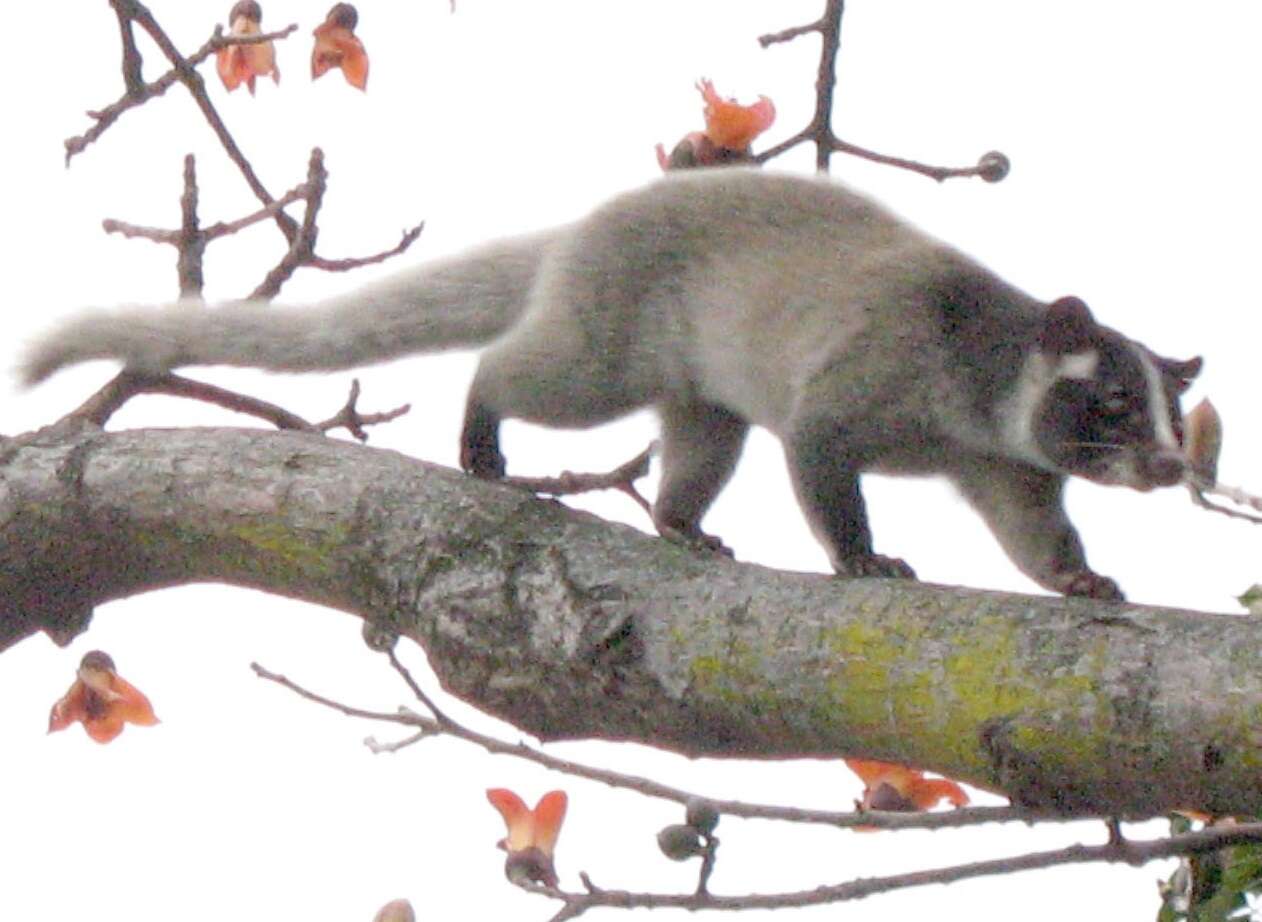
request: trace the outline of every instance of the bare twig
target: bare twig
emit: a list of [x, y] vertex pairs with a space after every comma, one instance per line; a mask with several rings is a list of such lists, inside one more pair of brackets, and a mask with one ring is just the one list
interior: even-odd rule
[[135, 42], [130, 19], [120, 4], [115, 0], [111, 0], [111, 5], [115, 10], [119, 23], [122, 52], [121, 66], [126, 94], [130, 96], [138, 96], [144, 92], [142, 71], [143, 61]]
[[[114, 220], [104, 222], [105, 231], [176, 245], [180, 250], [179, 269], [181, 297], [197, 297], [202, 289], [202, 256], [209, 241], [264, 219], [274, 220], [290, 244], [286, 253], [250, 296], [258, 300], [271, 300], [299, 266], [311, 266], [329, 271], [344, 271], [385, 260], [408, 249], [421, 233], [423, 224], [405, 231], [395, 248], [369, 256], [335, 261], [316, 256], [317, 220], [328, 178], [319, 148], [312, 150], [307, 182], [277, 201], [264, 187], [226, 127], [206, 92], [206, 85], [195, 68], [216, 51], [232, 45], [252, 44], [282, 39], [296, 30], [295, 24], [282, 31], [249, 36], [225, 35], [217, 25], [211, 38], [191, 56], [184, 57], [140, 0], [110, 0], [120, 23], [126, 93], [120, 100], [103, 110], [88, 113], [97, 123], [84, 135], [65, 141], [67, 162], [93, 142], [125, 111], [163, 93], [178, 80], [184, 84], [226, 152], [264, 208], [235, 222], [217, 224], [204, 230], [197, 227], [197, 193], [192, 158], [186, 158], [184, 192], [181, 202], [182, 223], [178, 231], [141, 227]], [[140, 77], [141, 60], [132, 35], [136, 24], [145, 29], [173, 67], [152, 84], [144, 84]], [[301, 225], [284, 211], [285, 206], [303, 198], [308, 204]]]
[[581, 876], [585, 892], [559, 891], [528, 885], [522, 888], [563, 901], [564, 905], [552, 920], [574, 918], [590, 909], [601, 907], [737, 911], [814, 906], [855, 900], [885, 892], [1010, 873], [1073, 864], [1104, 862], [1140, 865], [1155, 860], [1183, 855], [1212, 852], [1223, 848], [1262, 841], [1262, 822], [1231, 827], [1216, 827], [1160, 839], [1141, 841], [1125, 839], [1096, 846], [1074, 845], [1060, 849], [880, 877], [862, 878], [805, 891], [729, 896], [714, 895], [707, 892], [688, 894], [663, 894], [608, 890], [597, 887], [586, 873]]
[[755, 157], [756, 162], [763, 163], [803, 143], [814, 143], [816, 147], [816, 168], [827, 173], [832, 153], [839, 152], [918, 173], [940, 182], [952, 177], [979, 176], [992, 183], [1006, 176], [1009, 166], [1006, 156], [994, 150], [982, 156], [976, 165], [965, 167], [936, 167], [908, 159], [878, 153], [840, 139], [832, 129], [832, 115], [836, 82], [836, 61], [840, 48], [840, 30], [845, 0], [826, 0], [825, 11], [818, 21], [761, 36], [758, 40], [763, 48], [789, 41], [810, 33], [819, 33], [822, 44], [816, 82], [816, 107], [812, 119], [804, 129]]
[[162, 394], [186, 398], [212, 404], [231, 411], [256, 417], [271, 423], [280, 429], [318, 433], [317, 427], [295, 414], [275, 404], [206, 383], [169, 373], [144, 381], [137, 393]]
[[178, 245], [179, 239], [179, 231], [174, 230], [137, 225], [111, 218], [102, 219], [102, 228], [106, 233], [119, 235], [129, 239], [144, 239], [158, 243]]
[[[403, 232], [399, 243], [389, 249], [369, 256], [331, 260], [311, 253], [310, 236], [297, 236], [279, 265], [250, 297], [265, 300], [301, 265], [328, 271], [346, 271], [382, 262], [406, 251], [418, 238], [424, 227], [424, 222]], [[197, 232], [201, 247], [216, 239], [236, 233], [252, 225], [275, 218], [278, 213], [291, 204], [323, 195], [327, 178], [317, 149], [313, 153], [309, 169], [317, 182], [309, 180], [296, 186], [274, 201], [239, 219], [211, 224]], [[143, 239], [179, 247], [192, 238], [187, 225], [178, 230], [142, 226], [111, 218], [102, 220], [103, 231], [134, 239]], [[186, 180], [182, 211], [186, 223], [188, 219], [188, 158], [186, 158]], [[316, 215], [309, 206], [305, 225], [313, 226]]]
[[270, 402], [170, 373], [159, 376], [140, 380], [136, 393], [162, 394], [193, 399], [264, 420], [283, 430], [294, 430], [322, 434], [340, 425], [346, 425], [362, 442], [368, 437], [362, 428], [391, 421], [409, 410], [408, 405], [384, 413], [360, 415], [350, 404], [351, 418], [346, 407], [330, 420], [320, 424], [312, 424], [296, 414]]
[[[159, 92], [164, 92], [171, 82], [178, 81], [184, 84], [232, 162], [236, 165], [256, 197], [265, 204], [272, 204], [273, 198], [262, 183], [230, 134], [206, 92], [205, 84], [195, 68], [206, 57], [224, 45], [252, 43], [270, 39], [264, 35], [251, 36], [249, 41], [223, 36], [220, 27], [216, 28], [215, 35], [191, 58], [184, 57], [144, 5], [135, 0], [111, 0], [118, 11], [147, 32], [174, 68], [152, 85], [156, 89], [159, 84], [163, 84]], [[278, 211], [274, 218], [287, 239], [291, 240], [297, 234], [297, 226], [291, 217]], [[87, 144], [78, 139], [67, 141], [67, 160]], [[98, 123], [87, 143], [99, 136], [104, 120], [98, 116]], [[271, 38], [281, 38], [296, 30], [296, 24], [281, 33], [272, 33]], [[113, 121], [128, 106], [115, 113], [109, 121]], [[146, 86], [146, 98], [150, 95]]]
[[424, 729], [410, 736], [397, 741], [384, 743], [378, 741], [372, 737], [366, 737], [363, 744], [374, 754], [381, 754], [397, 752], [418, 742], [431, 734]]
[[429, 709], [435, 721], [444, 729], [460, 728], [459, 724], [446, 715], [424, 691], [397, 657], [392, 647], [385, 651], [392, 667], [402, 678], [417, 699]]
[[814, 32], [821, 32], [830, 12], [826, 12], [823, 19], [809, 24], [787, 28], [779, 32], [767, 34], [759, 37], [758, 42], [764, 49], [774, 44], [787, 42], [800, 36]]
[[64, 419], [77, 419], [103, 427], [110, 417], [130, 399], [140, 394], [162, 394], [198, 400], [266, 420], [279, 428], [313, 432], [319, 431], [300, 417], [276, 405], [212, 385], [169, 373], [148, 375], [124, 369]]
[[323, 434], [339, 425], [347, 426], [362, 441], [367, 438], [362, 428], [388, 422], [408, 411], [407, 405], [388, 412], [375, 414], [360, 414], [354, 408], [354, 400], [358, 393], [358, 381], [354, 385], [352, 400], [336, 415], [323, 423], [316, 425], [276, 404], [210, 384], [171, 373], [148, 375], [124, 369], [79, 407], [67, 415], [66, 419], [78, 419], [100, 427], [131, 398], [141, 394], [159, 394], [196, 400], [267, 421], [279, 429]]
[[[229, 157], [236, 166], [257, 198], [267, 207], [276, 201], [264, 186], [223, 122], [207, 93], [204, 82], [195, 69], [200, 62], [220, 48], [230, 45], [255, 43], [285, 37], [297, 29], [295, 24], [278, 33], [250, 36], [224, 36], [219, 26], [210, 40], [190, 58], [184, 58], [147, 9], [135, 0], [112, 0], [119, 11], [147, 31], [173, 66], [172, 71], [154, 84], [156, 92], [145, 95], [155, 95], [177, 80], [184, 84]], [[313, 151], [307, 190], [308, 209], [305, 221], [301, 227], [280, 208], [269, 212], [291, 245], [288, 255], [258, 289], [257, 296], [265, 299], [274, 295], [284, 281], [299, 265], [316, 265], [318, 258], [314, 253], [316, 230], [315, 221], [324, 191], [325, 175], [321, 153]], [[330, 260], [321, 268], [342, 270], [381, 261], [407, 249], [420, 233], [419, 226], [405, 233], [400, 243], [391, 251], [362, 259], [339, 262]], [[90, 137], [67, 141], [67, 160], [93, 140], [104, 130], [104, 112]], [[108, 120], [112, 123], [129, 105], [123, 107]], [[157, 84], [167, 81], [158, 91]]]
[[317, 147], [312, 150], [309, 160], [306, 187], [306, 206], [303, 219], [297, 233], [291, 236], [289, 250], [250, 295], [250, 300], [269, 300], [275, 296], [297, 268], [311, 262], [318, 233], [317, 218], [323, 203], [328, 174], [324, 167], [322, 150]]
[[251, 662], [250, 667], [259, 677], [288, 689], [303, 698], [342, 713], [347, 716], [376, 720], [397, 721], [399, 715], [370, 711], [349, 706], [317, 694], [299, 686], [283, 675], [270, 671], [256, 662]]
[[634, 458], [611, 471], [603, 473], [578, 473], [566, 471], [555, 477], [508, 477], [505, 481], [536, 493], [552, 496], [572, 495], [585, 492], [609, 489], [617, 489], [629, 495], [651, 516], [651, 504], [634, 488], [634, 481], [647, 475], [651, 459], [657, 448], [655, 441]]
[[395, 247], [369, 256], [338, 259], [331, 259], [313, 255], [307, 265], [326, 271], [343, 272], [383, 262], [406, 251], [419, 237], [425, 225], [421, 223], [402, 232], [400, 241]]
[[[140, 57], [134, 45], [131, 23], [134, 18], [131, 12], [136, 5], [130, 0], [111, 0], [111, 4], [118, 14], [124, 47], [123, 62], [125, 93], [118, 101], [102, 109], [88, 111], [88, 115], [96, 123], [84, 134], [66, 139], [64, 143], [66, 164], [98, 139], [125, 112], [142, 104], [151, 98], [162, 95], [180, 79], [179, 69], [172, 69], [151, 83], [144, 84], [140, 75]], [[220, 48], [236, 44], [250, 44], [283, 39], [298, 29], [295, 23], [282, 30], [248, 36], [224, 36], [221, 27], [217, 26], [212, 37], [187, 60], [189, 67], [196, 67]]]
[[204, 283], [203, 258], [207, 240], [199, 226], [197, 210], [199, 195], [196, 179], [195, 158], [189, 153], [184, 160], [184, 191], [181, 197], [181, 227], [177, 244], [178, 252], [177, 269], [181, 299], [195, 299], [200, 300]]
[[1262, 512], [1262, 498], [1250, 494], [1239, 488], [1208, 481], [1195, 476], [1188, 484], [1189, 492], [1194, 502], [1202, 508], [1228, 516], [1262, 525], [1262, 517], [1253, 515], [1210, 501], [1208, 495], [1221, 496], [1240, 506], [1246, 506]]
[[[1038, 813], [1014, 807], [970, 807], [937, 813], [907, 813], [883, 811], [845, 812], [808, 810], [800, 808], [756, 804], [705, 797], [719, 813], [740, 817], [851, 828], [863, 826], [885, 829], [932, 829], [971, 826], [994, 822], [1066, 821], [1085, 817]], [[418, 728], [421, 732], [407, 741], [391, 745], [373, 744], [374, 751], [394, 751], [413, 741], [444, 733], [477, 746], [493, 754], [510, 756], [526, 760], [558, 772], [685, 805], [700, 795], [646, 778], [594, 767], [549, 755], [520, 742], [510, 743], [470, 729], [448, 718], [445, 724], [402, 707], [396, 714], [375, 714], [372, 719]], [[330, 700], [286, 680], [281, 683], [309, 700], [327, 704]], [[355, 709], [332, 702], [331, 707], [346, 713]], [[260, 667], [255, 670], [265, 679], [273, 676]], [[426, 708], [436, 710], [431, 700], [423, 698]], [[415, 695], [415, 682], [408, 682]]]
[[361, 442], [365, 442], [368, 437], [364, 427], [388, 422], [410, 411], [411, 405], [405, 404], [387, 412], [371, 414], [362, 414], [358, 411], [357, 402], [360, 395], [360, 384], [358, 379], [353, 379], [346, 404], [332, 417], [315, 425], [319, 431], [327, 432], [340, 427], [346, 428], [350, 434]]
[[252, 225], [274, 217], [276, 213], [289, 205], [307, 198], [309, 191], [307, 184], [303, 183], [296, 186], [271, 204], [267, 205], [248, 215], [234, 221], [226, 222], [217, 222], [204, 228], [202, 232], [207, 241], [223, 236], [234, 234]]
[[[587, 873], [580, 874], [585, 890], [578, 893], [517, 881], [522, 888], [563, 902], [553, 919], [572, 919], [596, 907], [720, 910], [778, 909], [844, 902], [894, 890], [1077, 863], [1121, 861], [1135, 866], [1161, 858], [1209, 852], [1235, 845], [1262, 842], [1262, 823], [1218, 827], [1141, 842], [1124, 837], [1118, 818], [1105, 818], [1109, 832], [1108, 842], [1098, 846], [1074, 845], [1060, 849], [873, 878], [861, 878], [809, 890], [766, 894], [716, 895], [709, 892], [708, 883], [718, 839], [707, 836], [707, 850], [696, 890], [691, 895], [607, 890], [595, 885]], [[645, 779], [597, 769], [548, 756], [520, 744], [512, 745], [470, 730], [444, 716], [390, 651], [390, 659], [414, 693], [438, 717], [432, 718], [402, 709], [393, 715], [352, 707], [306, 690], [289, 679], [252, 664], [258, 676], [280, 684], [307, 699], [351, 716], [415, 726], [419, 732], [395, 745], [370, 743], [374, 752], [391, 752], [430, 736], [448, 734], [480, 746], [490, 752], [523, 757], [557, 771], [683, 803], [695, 796]], [[710, 801], [718, 812], [751, 817], [790, 819], [800, 822], [830, 822], [837, 826], [874, 825], [929, 826], [925, 821], [967, 816], [972, 823], [1002, 819], [1037, 819], [1029, 813], [1005, 808], [969, 808], [942, 814], [886, 814], [879, 812], [836, 814]], [[965, 825], [957, 821], [940, 825]]]
[[718, 838], [712, 834], [703, 834], [705, 844], [701, 867], [699, 873], [696, 894], [701, 895], [708, 894], [708, 885], [716, 864], [717, 852], [720, 842]]
[[59, 421], [58, 425], [71, 421], [84, 421], [102, 428], [110, 417], [129, 400], [142, 391], [149, 379], [125, 368], [103, 386], [86, 401]]

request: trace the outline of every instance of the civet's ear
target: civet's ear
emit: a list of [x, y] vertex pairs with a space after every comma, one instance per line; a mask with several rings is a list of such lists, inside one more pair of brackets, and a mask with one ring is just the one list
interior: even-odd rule
[[1187, 360], [1175, 360], [1158, 357], [1158, 362], [1162, 372], [1174, 381], [1176, 393], [1182, 394], [1189, 388], [1192, 382], [1199, 374], [1203, 366], [1203, 359], [1199, 355]]
[[1048, 306], [1044, 319], [1044, 326], [1039, 339], [1039, 349], [1046, 354], [1063, 355], [1082, 351], [1091, 347], [1096, 337], [1097, 325], [1087, 305], [1079, 297], [1067, 296], [1057, 299]]

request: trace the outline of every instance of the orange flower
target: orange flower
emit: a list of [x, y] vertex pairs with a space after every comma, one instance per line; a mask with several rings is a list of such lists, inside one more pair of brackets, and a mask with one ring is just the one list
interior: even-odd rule
[[369, 60], [361, 41], [353, 34], [358, 20], [357, 10], [350, 3], [337, 3], [329, 12], [325, 21], [313, 31], [315, 38], [311, 66], [313, 79], [318, 78], [331, 68], [340, 67], [348, 83], [365, 91], [369, 65]]
[[513, 881], [527, 880], [541, 883], [549, 887], [556, 887], [558, 881], [553, 862], [554, 849], [567, 808], [567, 795], [561, 790], [550, 791], [541, 797], [533, 810], [529, 809], [518, 795], [508, 789], [487, 789], [488, 800], [501, 813], [507, 828], [507, 836], [497, 844], [508, 852], [504, 873]]
[[754, 138], [774, 122], [775, 110], [771, 100], [761, 95], [759, 101], [749, 106], [743, 106], [732, 100], [725, 100], [718, 95], [711, 81], [703, 79], [696, 84], [706, 104], [704, 109], [705, 131], [690, 133], [680, 140], [668, 156], [662, 144], [656, 146], [658, 164], [664, 172], [669, 170], [755, 162], [750, 147]]
[[715, 90], [712, 82], [703, 78], [697, 85], [705, 102], [704, 115], [706, 125], [705, 134], [716, 146], [730, 150], [746, 150], [755, 138], [773, 124], [775, 117], [775, 109], [771, 99], [760, 95], [758, 102], [744, 107], [734, 100], [721, 98]]
[[[255, 91], [255, 81], [257, 76], [271, 75], [275, 83], [279, 83], [280, 75], [275, 60], [275, 54], [272, 41], [259, 43], [227, 46], [217, 50], [217, 70], [226, 89], [231, 92], [244, 82], [252, 96]], [[239, 0], [229, 14], [230, 34], [237, 37], [261, 34], [261, 6], [254, 0]]]
[[859, 759], [845, 759], [847, 765], [866, 785], [859, 809], [910, 812], [928, 811], [945, 798], [956, 808], [969, 804], [968, 794], [955, 782], [944, 778], [925, 779], [923, 771], [892, 763]]
[[81, 660], [76, 679], [68, 691], [51, 709], [48, 732], [60, 731], [76, 721], [83, 724], [88, 735], [97, 742], [108, 743], [121, 733], [125, 723], [149, 726], [159, 722], [146, 696], [117, 674], [112, 658], [102, 651], [90, 651]]

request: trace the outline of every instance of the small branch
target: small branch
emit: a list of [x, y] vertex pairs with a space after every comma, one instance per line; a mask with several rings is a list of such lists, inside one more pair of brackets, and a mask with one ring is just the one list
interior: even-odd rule
[[819, 171], [827, 172], [833, 143], [837, 142], [831, 124], [836, 84], [836, 61], [840, 48], [840, 34], [841, 22], [844, 11], [844, 0], [826, 0], [826, 8], [820, 22], [820, 33], [823, 39], [816, 83], [817, 104], [812, 123], [819, 139], [816, 155], [816, 166]]
[[587, 874], [580, 875], [586, 892], [553, 891], [536, 887], [523, 888], [563, 901], [564, 907], [552, 919], [570, 919], [596, 907], [740, 911], [744, 910], [797, 908], [851, 901], [880, 893], [996, 875], [1073, 864], [1105, 862], [1139, 865], [1158, 859], [1217, 851], [1224, 847], [1262, 842], [1262, 822], [1231, 827], [1218, 827], [1155, 840], [1110, 842], [1099, 846], [1074, 845], [1061, 849], [880, 877], [862, 878], [805, 891], [719, 896], [703, 892], [691, 894], [665, 894], [607, 890], [595, 886]]
[[952, 178], [977, 176], [988, 182], [996, 182], [1005, 177], [1011, 166], [1005, 154], [993, 151], [983, 155], [975, 165], [966, 167], [938, 167], [903, 158], [877, 153], [834, 137], [830, 142], [834, 150], [874, 162], [918, 173], [939, 182]]
[[634, 487], [634, 481], [647, 475], [652, 456], [658, 449], [655, 441], [633, 459], [606, 473], [578, 473], [566, 471], [555, 477], [505, 477], [506, 482], [522, 487], [535, 493], [553, 496], [569, 495], [607, 489], [617, 489], [629, 495], [651, 516], [651, 506]]
[[[971, 807], [936, 813], [907, 813], [883, 811], [845, 812], [808, 810], [799, 808], [755, 804], [705, 797], [719, 813], [748, 818], [834, 826], [838, 828], [873, 827], [884, 829], [924, 829], [955, 828], [997, 822], [1065, 821], [1084, 817], [1038, 813], [1014, 807]], [[549, 755], [520, 742], [513, 744], [472, 730], [445, 716], [440, 720], [402, 708], [398, 713], [373, 715], [370, 719], [416, 727], [421, 731], [406, 740], [393, 744], [371, 743], [374, 752], [393, 752], [427, 737], [445, 734], [475, 745], [495, 755], [505, 755], [530, 761], [554, 771], [684, 805], [700, 796], [695, 793], [665, 785], [651, 779], [597, 768]], [[307, 699], [325, 704], [344, 713], [368, 714], [355, 708], [337, 703], [286, 680], [281, 683]], [[395, 666], [419, 700], [434, 714], [442, 713], [400, 664]], [[277, 681], [265, 669], [255, 667], [261, 677]], [[391, 652], [391, 664], [399, 663]]]
[[184, 191], [181, 197], [181, 227], [178, 239], [178, 251], [177, 270], [181, 299], [201, 299], [204, 283], [203, 260], [206, 244], [206, 237], [199, 227], [197, 210], [199, 195], [196, 179], [195, 158], [189, 153], [184, 160]]
[[[308, 169], [308, 179], [269, 204], [246, 216], [231, 222], [219, 222], [201, 230], [196, 237], [202, 249], [212, 240], [235, 233], [261, 221], [275, 218], [286, 206], [306, 199], [307, 207], [303, 221], [284, 256], [248, 297], [252, 300], [271, 300], [298, 268], [305, 266], [330, 271], [346, 271], [382, 262], [406, 251], [419, 237], [424, 227], [424, 222], [403, 232], [399, 244], [391, 249], [364, 257], [335, 260], [316, 256], [314, 250], [318, 229], [316, 221], [327, 186], [327, 172], [324, 167], [322, 152], [317, 148], [312, 151]], [[105, 219], [101, 225], [106, 232], [181, 247], [192, 238], [186, 226], [176, 230], [140, 226], [114, 219]], [[184, 203], [189, 195], [186, 163], [186, 187]], [[187, 205], [182, 208], [187, 223]]]
[[[308, 265], [328, 271], [343, 271], [381, 262], [408, 249], [420, 234], [424, 224], [406, 230], [395, 248], [366, 257], [341, 260], [324, 259], [315, 255], [318, 216], [326, 188], [327, 174], [319, 148], [312, 151], [307, 182], [277, 202], [265, 188], [235, 142], [207, 94], [205, 83], [195, 68], [219, 49], [235, 45], [254, 44], [282, 39], [296, 31], [296, 23], [278, 32], [247, 36], [225, 35], [217, 25], [211, 38], [190, 57], [184, 57], [144, 5], [136, 0], [109, 0], [118, 17], [122, 38], [126, 95], [107, 109], [88, 113], [97, 123], [84, 135], [66, 140], [66, 162], [96, 140], [123, 112], [161, 93], [178, 81], [184, 83], [214, 134], [264, 207], [246, 219], [198, 231], [196, 218], [197, 194], [192, 161], [186, 160], [181, 229], [174, 232], [110, 221], [103, 223], [106, 231], [175, 245], [180, 248], [179, 268], [181, 296], [199, 296], [203, 286], [202, 259], [207, 242], [264, 219], [274, 220], [290, 244], [286, 253], [250, 296], [256, 300], [270, 300], [300, 266]], [[133, 31], [137, 24], [146, 31], [171, 63], [172, 69], [150, 85], [140, 82], [140, 58], [134, 43]], [[306, 199], [307, 209], [301, 226], [284, 211], [285, 206], [300, 198]]]
[[346, 407], [326, 423], [314, 424], [276, 404], [203, 382], [192, 380], [170, 372], [156, 377], [139, 379], [135, 391], [130, 396], [140, 393], [160, 394], [197, 400], [261, 419], [282, 430], [292, 430], [324, 434], [339, 425], [346, 425], [361, 442], [367, 439], [363, 427], [389, 422], [411, 409], [408, 405], [384, 413], [361, 415], [353, 409], [353, 402], [358, 393], [358, 382], [354, 382], [349, 413], [354, 415], [350, 418]]
[[[181, 78], [179, 69], [172, 69], [151, 83], [143, 84], [140, 74], [140, 57], [135, 48], [131, 25], [135, 4], [129, 0], [110, 0], [118, 15], [124, 48], [124, 79], [127, 90], [118, 101], [102, 109], [88, 111], [88, 115], [96, 123], [84, 134], [66, 139], [64, 143], [66, 164], [98, 139], [125, 112], [142, 104], [149, 99], [162, 95]], [[212, 37], [187, 60], [188, 66], [195, 67], [222, 47], [237, 44], [249, 44], [284, 39], [297, 30], [297, 24], [292, 24], [282, 31], [246, 36], [223, 36], [221, 27], [217, 26]]]
[[141, 391], [148, 379], [125, 368], [77, 408], [64, 416], [57, 425], [80, 420], [94, 425], [99, 428], [104, 426], [111, 416], [129, 400]]
[[283, 430], [293, 430], [316, 433], [319, 429], [299, 416], [277, 405], [246, 395], [170, 373], [144, 380], [135, 393], [161, 394], [192, 399], [212, 404], [231, 411], [248, 415], [264, 420]]
[[114, 9], [118, 19], [122, 49], [121, 67], [126, 94], [133, 97], [141, 95], [144, 91], [142, 71], [143, 61], [135, 42], [130, 18], [117, 0], [111, 0], [111, 5]]
[[832, 129], [832, 115], [836, 82], [836, 60], [839, 53], [841, 20], [844, 10], [844, 0], [826, 0], [825, 13], [816, 22], [761, 36], [758, 41], [764, 49], [774, 44], [787, 42], [809, 33], [819, 33], [822, 43], [816, 81], [816, 106], [812, 119], [804, 129], [786, 140], [755, 156], [756, 163], [764, 163], [803, 143], [812, 142], [816, 147], [816, 168], [821, 172], [828, 172], [831, 154], [839, 152], [924, 175], [940, 182], [953, 177], [979, 176], [989, 182], [996, 182], [1006, 176], [1010, 165], [1006, 156], [993, 151], [982, 156], [976, 165], [965, 167], [936, 167], [908, 159], [878, 153], [840, 139]]
[[[230, 159], [235, 164], [258, 199], [266, 205], [271, 204], [274, 200], [240, 150], [207, 94], [204, 81], [194, 68], [201, 60], [184, 58], [164, 31], [144, 6], [132, 0], [116, 0], [127, 5], [131, 18], [147, 32], [173, 66], [174, 77], [185, 85]], [[291, 243], [297, 232], [294, 220], [283, 212], [276, 212], [275, 221]], [[217, 28], [216, 36], [207, 44], [215, 49], [226, 44], [242, 44], [246, 42], [225, 39]], [[257, 35], [255, 41], [262, 40]], [[295, 25], [289, 31], [296, 29]]]
[[1208, 499], [1207, 495], [1221, 496], [1238, 505], [1262, 511], [1262, 499], [1246, 492], [1242, 489], [1208, 481], [1195, 476], [1187, 485], [1193, 502], [1205, 509], [1231, 517], [1262, 525], [1262, 518], [1212, 502]]
[[809, 126], [793, 136], [758, 154], [754, 158], [757, 163], [764, 163], [786, 152], [799, 144], [815, 141], [816, 135]]
[[712, 834], [704, 834], [705, 848], [699, 873], [698, 883], [695, 893], [699, 895], [707, 895], [709, 882], [716, 864], [717, 850], [720, 843], [718, 838]]
[[445, 730], [449, 730], [453, 728], [462, 729], [458, 724], [445, 714], [427, 694], [421, 688], [406, 668], [398, 659], [392, 648], [385, 651], [392, 667], [402, 678], [417, 699], [429, 709], [435, 721]]
[[79, 419], [101, 427], [130, 399], [141, 394], [158, 394], [196, 400], [264, 420], [279, 429], [322, 434], [340, 425], [347, 426], [360, 441], [367, 439], [363, 427], [389, 422], [411, 409], [407, 405], [385, 413], [360, 415], [354, 408], [354, 401], [358, 395], [358, 382], [354, 383], [351, 400], [339, 413], [326, 422], [316, 425], [276, 404], [203, 382], [193, 380], [176, 374], [145, 375], [124, 369], [79, 407], [67, 415], [66, 419]]
[[372, 737], [365, 738], [364, 743], [373, 755], [397, 752], [414, 744], [431, 735], [427, 730], [421, 730], [411, 736], [392, 743], [381, 743]]
[[402, 232], [399, 244], [392, 248], [366, 257], [331, 259], [315, 256], [308, 261], [307, 265], [326, 271], [343, 272], [383, 262], [406, 251], [418, 239], [424, 228], [424, 222]]
[[366, 442], [368, 437], [364, 427], [388, 422], [411, 411], [411, 404], [405, 404], [387, 412], [372, 414], [360, 414], [357, 408], [357, 402], [360, 395], [360, 383], [357, 378], [352, 380], [350, 392], [346, 403], [338, 413], [323, 422], [316, 424], [315, 428], [326, 433], [336, 428], [345, 427], [353, 437], [362, 442]]
[[171, 373], [147, 375], [124, 369], [80, 406], [67, 415], [64, 419], [79, 419], [101, 427], [129, 400], [140, 394], [162, 394], [198, 400], [266, 420], [281, 429], [316, 432], [316, 428], [298, 416], [276, 405], [206, 383], [194, 381]]
[[309, 192], [307, 184], [303, 182], [271, 203], [246, 216], [231, 222], [218, 222], [203, 229], [203, 235], [207, 241], [233, 234], [257, 223], [274, 218], [276, 214], [289, 205], [307, 198]]
[[136, 225], [115, 219], [107, 218], [102, 220], [102, 228], [106, 233], [119, 235], [129, 239], [145, 239], [157, 243], [179, 246], [180, 231]]
[[317, 147], [312, 150], [309, 160], [306, 187], [306, 206], [303, 220], [296, 234], [290, 236], [290, 247], [280, 261], [267, 275], [264, 280], [249, 296], [251, 300], [269, 300], [275, 296], [283, 285], [300, 266], [308, 264], [313, 257], [318, 230], [317, 220], [327, 185], [327, 172], [324, 167], [322, 150]]
[[764, 50], [774, 44], [788, 42], [800, 36], [814, 32], [824, 33], [827, 23], [822, 19], [806, 25], [791, 27], [776, 33], [765, 34], [757, 40]]
[[[186, 276], [195, 260], [199, 273], [202, 254], [211, 241], [240, 231], [261, 221], [274, 219], [289, 205], [304, 200], [308, 203], [303, 222], [284, 256], [248, 297], [254, 300], [270, 300], [299, 267], [307, 266], [328, 271], [346, 271], [382, 262], [406, 251], [419, 237], [424, 227], [424, 222], [405, 231], [396, 247], [369, 256], [337, 260], [320, 257], [313, 253], [318, 232], [316, 221], [327, 185], [327, 174], [323, 165], [322, 152], [317, 148], [312, 151], [308, 169], [308, 179], [257, 211], [233, 221], [216, 223], [199, 230], [195, 227], [197, 194], [190, 159], [185, 160], [185, 192], [181, 199], [182, 227], [177, 230], [141, 226], [115, 219], [102, 220], [102, 230], [132, 239], [144, 239], [181, 248], [181, 295], [200, 294], [200, 274], [193, 281]], [[393, 418], [407, 409], [400, 409], [384, 419]], [[197, 282], [196, 291], [192, 290], [191, 281]]]
[[347, 716], [384, 721], [397, 721], [399, 715], [369, 711], [352, 707], [319, 695], [297, 685], [283, 675], [270, 671], [256, 662], [250, 662], [250, 668], [261, 678], [279, 685], [310, 701], [340, 712]]

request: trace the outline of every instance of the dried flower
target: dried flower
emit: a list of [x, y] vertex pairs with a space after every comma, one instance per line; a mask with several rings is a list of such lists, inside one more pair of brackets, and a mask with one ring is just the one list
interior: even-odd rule
[[53, 705], [50, 713], [48, 732], [60, 731], [75, 722], [81, 722], [90, 737], [99, 743], [108, 743], [121, 733], [126, 723], [148, 726], [159, 722], [147, 697], [117, 674], [112, 658], [102, 651], [91, 651], [82, 658], [75, 680], [65, 695]]

